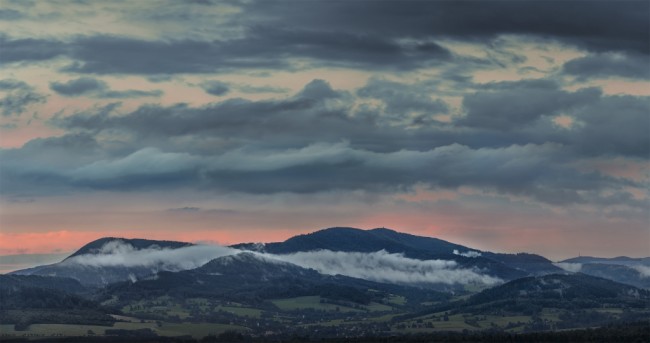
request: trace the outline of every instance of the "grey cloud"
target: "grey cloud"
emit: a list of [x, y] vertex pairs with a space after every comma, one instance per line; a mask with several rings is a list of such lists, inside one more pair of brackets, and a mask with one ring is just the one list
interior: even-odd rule
[[46, 97], [43, 95], [35, 91], [33, 87], [22, 81], [11, 79], [0, 80], [0, 92], [5, 93], [4, 97], [0, 98], [0, 107], [2, 110], [2, 115], [6, 117], [15, 115], [19, 115], [27, 111], [28, 107], [34, 104], [43, 103], [46, 101]]
[[415, 120], [410, 116], [414, 111], [417, 115], [425, 117], [432, 114], [445, 113], [448, 109], [447, 105], [441, 100], [432, 98], [436, 95], [435, 86], [422, 84], [407, 85], [392, 81], [375, 78], [371, 78], [365, 86], [357, 90], [357, 94], [362, 97], [366, 97], [376, 99], [381, 101], [385, 104], [386, 108], [385, 114], [389, 117], [402, 119]]
[[101, 160], [77, 169], [71, 172], [73, 178], [83, 179], [102, 180], [118, 179], [126, 175], [143, 175], [154, 176], [157, 174], [173, 174], [188, 169], [193, 169], [195, 165], [200, 162], [199, 158], [186, 153], [166, 153], [154, 148], [147, 148], [135, 152], [123, 158], [112, 161]]
[[[453, 188], [468, 186], [527, 197], [550, 204], [592, 203], [607, 206], [607, 202], [622, 200], [634, 208], [640, 205], [621, 191], [623, 187], [640, 187], [628, 180], [581, 172], [571, 167], [571, 162], [584, 156], [617, 155], [640, 156], [647, 151], [648, 129], [639, 124], [647, 121], [648, 106], [643, 98], [605, 96], [592, 90], [573, 92], [560, 91], [553, 82], [538, 80], [510, 83], [497, 83], [479, 86], [485, 94], [500, 94], [515, 89], [559, 96], [561, 105], [581, 124], [569, 130], [554, 127], [547, 113], [554, 113], [556, 104], [537, 112], [544, 120], [529, 119], [529, 125], [517, 131], [453, 125], [422, 126], [405, 131], [405, 124], [386, 123], [380, 117], [384, 114], [354, 112], [354, 99], [350, 93], [334, 90], [324, 81], [316, 79], [295, 95], [284, 99], [253, 101], [241, 99], [231, 99], [195, 108], [184, 104], [169, 106], [147, 105], [127, 113], [120, 113], [116, 104], [83, 113], [57, 117], [50, 122], [71, 132], [82, 132], [85, 137], [103, 136], [96, 152], [86, 151], [72, 156], [63, 151], [48, 153], [48, 147], [37, 148], [37, 141], [3, 153], [32, 167], [27, 171], [19, 162], [7, 164], [1, 169], [16, 186], [11, 192], [19, 192], [21, 185], [28, 185], [36, 179], [44, 190], [48, 181], [69, 189], [109, 189], [126, 191], [140, 189], [185, 187], [249, 193], [312, 193], [333, 190], [365, 190], [373, 192], [391, 192], [422, 184], [432, 187]], [[61, 165], [41, 162], [41, 157], [58, 155], [57, 161], [75, 160]], [[43, 149], [43, 155], [31, 153], [31, 159], [25, 158], [31, 151]], [[618, 195], [616, 199], [604, 196], [605, 192]], [[114, 135], [120, 140], [106, 140]], [[592, 99], [583, 103], [581, 97]], [[395, 88], [409, 86], [394, 84]]]
[[123, 99], [129, 98], [150, 97], [161, 97], [164, 93], [160, 90], [152, 90], [148, 91], [138, 90], [130, 90], [120, 91], [108, 90], [99, 94], [99, 98]]
[[0, 34], [0, 47], [2, 47], [2, 51], [0, 54], [0, 63], [4, 64], [8, 63], [26, 61], [34, 62], [47, 60], [66, 54], [67, 50], [67, 46], [62, 42], [54, 40], [38, 39], [11, 39], [6, 35]]
[[228, 84], [220, 81], [214, 80], [210, 80], [212, 81], [206, 81], [201, 84], [201, 86], [205, 91], [206, 93], [217, 96], [221, 96], [227, 94], [230, 90], [230, 88]]
[[[533, 37], [548, 37], [598, 52], [615, 51], [648, 54], [650, 50], [648, 31], [648, 2], [630, 1], [613, 3], [597, 1], [567, 3], [561, 6], [539, 1], [516, 1], [460, 3], [450, 1], [420, 2], [379, 1], [375, 2], [315, 2], [297, 3], [282, 1], [254, 1], [250, 3], [233, 3], [243, 11], [230, 17], [223, 27], [240, 31], [236, 38], [218, 40], [175, 38], [163, 40], [149, 40], [105, 35], [74, 37], [64, 41], [37, 39], [11, 39], [6, 36], [0, 37], [3, 52], [0, 57], [3, 62], [42, 61], [64, 55], [74, 61], [63, 70], [71, 72], [103, 74], [148, 74], [209, 73], [254, 68], [290, 69], [323, 66], [337, 66], [376, 70], [405, 70], [439, 64], [455, 57], [436, 42], [448, 39], [483, 43], [504, 34], [515, 34]], [[179, 15], [170, 14], [170, 20], [186, 20], [185, 9], [178, 9]], [[294, 57], [308, 63], [295, 64]]]
[[59, 82], [50, 82], [50, 89], [62, 95], [71, 96], [77, 96], [98, 91], [104, 90], [108, 87], [105, 82], [92, 78], [78, 78], [80, 79], [71, 80], [65, 83]]
[[465, 40], [485, 40], [500, 34], [517, 34], [546, 37], [551, 37], [596, 51], [626, 50], [646, 53], [650, 52], [647, 27], [650, 20], [647, 15], [650, 5], [641, 1], [611, 2], [592, 1], [586, 2], [568, 2], [559, 7], [555, 4], [541, 1], [457, 2], [453, 1], [409, 2], [407, 7], [402, 1], [356, 2], [310, 2], [298, 4], [284, 1], [265, 1], [246, 4], [246, 12], [253, 18], [265, 18], [272, 23], [289, 23], [297, 27], [336, 27], [349, 32], [372, 32], [390, 37], [437, 38], [444, 37]]
[[345, 144], [320, 144], [303, 148], [283, 151], [245, 149], [218, 155], [202, 157], [185, 153], [164, 152], [153, 148], [143, 149], [122, 158], [98, 161], [61, 173], [71, 185], [95, 188], [134, 189], [153, 187], [176, 187], [182, 185], [251, 193], [269, 193], [284, 192], [307, 193], [336, 189], [368, 189], [392, 191], [419, 183], [425, 183], [438, 187], [453, 188], [466, 185], [492, 189], [505, 193], [529, 196], [544, 202], [555, 203], [588, 202], [580, 195], [580, 191], [605, 189], [602, 187], [616, 187], [617, 181], [597, 175], [584, 174], [566, 167], [561, 167], [562, 154], [558, 146], [513, 146], [508, 148], [473, 150], [465, 146], [453, 145], [422, 152], [414, 151], [402, 151], [391, 153], [376, 153], [353, 149]]
[[[303, 141], [309, 136], [308, 132], [318, 129], [322, 136], [332, 136], [332, 140], [338, 140], [352, 130], [361, 131], [367, 128], [362, 121], [353, 118], [341, 110], [347, 106], [345, 93], [332, 90], [325, 82], [316, 80], [307, 85], [300, 93], [289, 99], [253, 101], [242, 99], [231, 99], [197, 108], [193, 108], [183, 104], [166, 107], [152, 105], [144, 106], [125, 116], [112, 116], [109, 112], [83, 113], [53, 120], [54, 124], [69, 129], [81, 129], [97, 131], [114, 129], [138, 133], [141, 137], [166, 136], [206, 135], [219, 137], [233, 141], [242, 140], [256, 140], [270, 138], [281, 140], [295, 140], [294, 136]], [[300, 130], [304, 130], [306, 136], [300, 135]]]
[[298, 29], [292, 30], [267, 27], [251, 27], [244, 38], [220, 41], [201, 41], [187, 40], [165, 41], [146, 41], [123, 37], [101, 36], [84, 37], [72, 42], [69, 55], [76, 62], [63, 69], [69, 72], [106, 74], [111, 73], [129, 73], [136, 74], [203, 73], [227, 71], [236, 68], [266, 68], [283, 69], [292, 68], [291, 58], [309, 58], [313, 60], [313, 65], [333, 65], [366, 68], [412, 68], [427, 62], [445, 60], [450, 57], [449, 51], [430, 42], [424, 50], [420, 45], [400, 44], [378, 36], [326, 30], [319, 31]]
[[101, 149], [93, 136], [83, 133], [78, 134], [69, 134], [58, 137], [39, 138], [31, 140], [20, 148], [0, 150], [0, 158], [3, 162], [0, 166], [0, 179], [4, 180], [0, 191], [4, 194], [12, 194], [22, 196], [65, 193], [71, 190], [69, 179], [62, 175], [64, 171], [70, 168], [77, 168], [103, 158], [110, 156], [106, 151]]
[[[217, 71], [221, 69], [236, 67], [240, 68], [261, 66], [274, 67], [270, 64], [253, 58], [227, 63], [227, 54], [232, 53], [220, 46], [220, 42], [215, 42], [184, 40], [171, 42], [159, 41], [145, 41], [131, 38], [106, 36], [83, 37], [74, 43], [74, 48], [71, 56], [76, 62], [64, 69], [70, 72], [106, 74], [112, 73], [143, 74], [205, 73]], [[275, 67], [282, 67], [282, 62]]]
[[4, 36], [7, 53], [4, 59], [8, 62], [26, 60], [43, 60], [66, 54], [74, 62], [63, 70], [71, 72], [106, 74], [111, 73], [155, 74], [219, 72], [240, 68], [293, 68], [290, 58], [310, 58], [313, 66], [332, 65], [365, 68], [383, 68], [394, 69], [413, 68], [423, 64], [448, 59], [451, 53], [432, 41], [414, 43], [400, 42], [374, 34], [370, 31], [362, 33], [339, 31], [332, 27], [315, 29], [240, 23], [249, 29], [243, 37], [227, 40], [214, 40], [210, 41], [181, 39], [168, 41], [149, 41], [126, 37], [106, 36], [96, 36], [76, 37], [69, 42], [38, 40], [11, 40]]
[[159, 97], [164, 93], [159, 90], [146, 91], [138, 90], [115, 91], [110, 89], [106, 82], [94, 78], [82, 77], [83, 78], [74, 79], [64, 83], [62, 82], [50, 82], [50, 89], [61, 95], [74, 97], [75, 96], [88, 96], [100, 98], [126, 98], [149, 97]]
[[246, 93], [288, 93], [290, 90], [287, 88], [272, 86], [269, 85], [263, 86], [241, 85], [238, 85], [236, 88], [240, 91]]
[[526, 81], [522, 82], [511, 82], [485, 86], [486, 90], [466, 95], [463, 100], [463, 106], [467, 112], [466, 116], [456, 120], [456, 125], [499, 130], [510, 130], [523, 127], [534, 122], [543, 116], [551, 116], [557, 114], [561, 111], [588, 104], [600, 98], [601, 90], [594, 88], [587, 88], [572, 92], [560, 90], [558, 86], [545, 81]]
[[564, 64], [563, 71], [568, 74], [577, 76], [582, 80], [597, 78], [619, 77], [647, 79], [650, 78], [650, 61], [647, 55], [633, 54], [626, 55], [611, 53], [605, 53], [601, 54], [591, 54], [584, 57], [571, 60]]
[[[348, 139], [353, 146], [375, 151], [392, 151], [404, 148], [424, 149], [443, 144], [454, 143], [454, 135], [443, 131], [405, 133], [401, 126], [384, 126], [380, 124], [379, 113], [353, 113], [354, 100], [350, 93], [334, 90], [324, 81], [314, 80], [301, 91], [289, 98], [253, 101], [242, 99], [231, 99], [199, 107], [192, 107], [182, 104], [164, 107], [153, 105], [143, 106], [132, 112], [119, 115], [117, 111], [87, 111], [66, 117], [55, 118], [51, 124], [70, 130], [83, 130], [98, 132], [115, 130], [139, 136], [138, 142], [149, 141], [156, 145], [173, 140], [185, 142], [182, 148], [208, 154], [245, 145], [260, 145], [268, 147], [301, 147], [316, 141], [333, 143]], [[471, 139], [479, 141], [480, 135], [474, 135]]]
[[171, 81], [173, 78], [173, 76], [164, 74], [156, 74], [152, 75], [149, 75], [147, 78], [148, 81], [156, 83], [163, 82]]
[[31, 89], [31, 87], [26, 83], [25, 82], [13, 79], [2, 79], [4, 80], [0, 80], [0, 91], [12, 90], [19, 89]]
[[650, 154], [650, 97], [618, 96], [610, 96], [601, 98], [578, 110], [573, 113], [579, 123], [578, 128], [566, 137], [572, 146], [583, 154], [592, 155], [624, 155], [647, 159]]
[[25, 16], [22, 12], [12, 9], [0, 9], [0, 20], [11, 21], [18, 20], [24, 18]]
[[475, 150], [459, 145], [444, 146], [427, 151], [401, 151], [390, 153], [376, 153], [353, 149], [344, 144], [312, 146], [303, 149], [279, 153], [243, 151], [237, 154], [229, 154], [216, 159], [216, 167], [205, 170], [206, 181], [217, 187], [253, 193], [271, 193], [287, 191], [299, 193], [309, 193], [332, 189], [357, 189], [393, 191], [419, 183], [429, 184], [433, 187], [455, 188], [463, 185], [495, 190], [499, 192], [528, 196], [543, 202], [554, 203], [571, 203], [589, 201], [580, 195], [580, 191], [594, 189], [598, 190], [617, 185], [617, 181], [597, 175], [584, 174], [563, 166], [561, 161], [567, 158], [558, 146], [512, 146], [507, 148], [493, 149], [484, 148]]
[[599, 175], [581, 173], [564, 165], [571, 157], [558, 145], [533, 145], [475, 149], [455, 144], [424, 151], [404, 150], [392, 152], [374, 152], [352, 147], [346, 143], [321, 143], [293, 149], [249, 146], [203, 155], [180, 152], [168, 152], [155, 148], [144, 148], [128, 154], [112, 154], [102, 149], [88, 134], [50, 139], [52, 143], [34, 141], [19, 149], [11, 149], [0, 153], [3, 160], [10, 161], [0, 166], [0, 174], [14, 186], [2, 191], [6, 193], [29, 195], [23, 187], [28, 184], [27, 190], [46, 192], [64, 189], [98, 189], [127, 190], [189, 187], [259, 194], [284, 192], [307, 193], [335, 190], [395, 191], [424, 183], [433, 187], [454, 188], [462, 186], [472, 186], [504, 193], [526, 196], [548, 203], [577, 203], [593, 201], [581, 194], [587, 191], [598, 192], [627, 185], [617, 180]]

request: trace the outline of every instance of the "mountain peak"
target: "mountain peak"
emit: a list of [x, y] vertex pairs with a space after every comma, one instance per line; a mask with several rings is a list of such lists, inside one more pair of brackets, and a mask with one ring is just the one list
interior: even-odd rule
[[71, 255], [66, 258], [66, 260], [75, 256], [87, 254], [101, 254], [104, 246], [109, 243], [114, 242], [131, 245], [134, 249], [138, 250], [150, 248], [165, 248], [174, 249], [194, 245], [191, 243], [174, 241], [139, 239], [132, 239], [117, 237], [104, 237], [88, 243]]

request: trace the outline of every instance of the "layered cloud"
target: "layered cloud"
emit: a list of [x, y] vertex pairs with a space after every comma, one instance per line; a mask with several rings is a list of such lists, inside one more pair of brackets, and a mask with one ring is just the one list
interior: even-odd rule
[[[378, 122], [366, 112], [355, 112], [351, 93], [332, 89], [324, 80], [314, 80], [292, 97], [280, 100], [251, 101], [242, 99], [231, 99], [200, 107], [181, 105], [166, 107], [148, 105], [118, 116], [115, 103], [89, 112], [54, 118], [51, 122], [75, 134], [33, 141], [23, 147], [0, 152], [9, 161], [0, 168], [3, 177], [13, 185], [3, 190], [10, 193], [24, 191], [23, 185], [38, 182], [43, 193], [53, 188], [125, 190], [188, 187], [260, 194], [285, 192], [308, 193], [336, 190], [394, 191], [419, 184], [452, 189], [468, 185], [553, 204], [576, 203], [602, 203], [613, 197], [625, 198], [625, 188], [642, 186], [634, 181], [579, 170], [571, 164], [577, 158], [613, 154], [640, 156], [648, 153], [648, 129], [635, 124], [643, 121], [650, 109], [648, 103], [634, 98], [604, 96], [592, 89], [570, 93], [558, 90], [557, 85], [544, 80], [486, 85], [486, 93], [475, 93], [465, 99], [476, 106], [465, 104], [468, 114], [453, 124], [422, 125], [404, 132], [404, 127], [391, 122]], [[385, 84], [372, 79], [360, 93], [379, 97], [388, 102], [387, 109], [413, 100], [391, 90], [395, 98], [380, 95]], [[563, 128], [552, 129], [550, 119], [562, 111], [571, 111], [580, 125], [568, 132]], [[417, 110], [438, 112], [437, 103], [414, 99]], [[533, 142], [521, 142], [521, 135], [509, 130], [527, 124]], [[522, 104], [506, 104], [506, 98], [521, 90], [533, 94], [516, 100]], [[124, 135], [119, 145], [106, 138], [117, 133]], [[626, 203], [635, 207], [644, 206], [628, 196]], [[482, 133], [486, 146], [473, 146]], [[627, 133], [618, 136], [615, 125]], [[616, 108], [617, 118], [608, 116]], [[473, 126], [486, 127], [483, 133]]]
[[[559, 6], [545, 1], [506, 2], [398, 1], [327, 2], [245, 1], [179, 3], [163, 0], [145, 3], [41, 2], [5, 2], [0, 13], [0, 67], [7, 79], [0, 80], [0, 201], [28, 204], [4, 212], [21, 225], [7, 228], [12, 233], [37, 224], [21, 211], [48, 213], [43, 199], [65, 199], [70, 214], [90, 196], [156, 197], [161, 191], [174, 202], [155, 209], [145, 204], [134, 205], [133, 212], [159, 212], [171, 208], [233, 208], [230, 204], [211, 205], [207, 199], [248, 199], [237, 204], [238, 222], [252, 221], [246, 207], [282, 203], [286, 198], [333, 215], [351, 212], [352, 201], [381, 202], [393, 217], [358, 215], [357, 223], [395, 218], [420, 223], [414, 230], [438, 227], [439, 218], [426, 218], [426, 213], [446, 213], [447, 207], [466, 207], [459, 217], [471, 217], [474, 208], [493, 208], [500, 213], [484, 212], [482, 216], [517, 217], [520, 229], [546, 226], [542, 212], [555, 219], [572, 217], [573, 236], [606, 237], [588, 218], [592, 215], [631, 234], [629, 243], [640, 241], [649, 201], [647, 164], [650, 153], [650, 92], [647, 87], [650, 46], [648, 2], [572, 2]], [[205, 211], [164, 212], [187, 215], [189, 222], [206, 231]], [[290, 221], [300, 216], [285, 207], [283, 227], [306, 230], [305, 221]], [[473, 232], [485, 222], [477, 219], [449, 231]], [[394, 200], [421, 190], [435, 200]], [[517, 235], [498, 227], [488, 228], [504, 239]], [[255, 223], [263, 223], [270, 212], [257, 208]], [[62, 230], [79, 216], [69, 215], [57, 228]], [[74, 229], [85, 230], [93, 225], [91, 220]], [[118, 201], [106, 210], [117, 211]], [[154, 225], [141, 228], [156, 231]]]

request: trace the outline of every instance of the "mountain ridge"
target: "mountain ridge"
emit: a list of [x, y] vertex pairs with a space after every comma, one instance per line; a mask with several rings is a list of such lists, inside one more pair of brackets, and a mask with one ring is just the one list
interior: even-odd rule
[[[539, 255], [527, 253], [509, 254], [484, 251], [446, 241], [438, 238], [413, 235], [386, 228], [378, 228], [366, 230], [349, 227], [333, 227], [291, 237], [282, 242], [260, 243], [242, 243], [231, 245], [230, 248], [246, 251], [261, 252], [278, 255], [321, 250], [348, 252], [373, 253], [381, 250], [394, 254], [401, 254], [408, 258], [420, 260], [441, 260], [454, 261], [462, 268], [482, 271], [487, 275], [497, 277], [506, 281], [528, 276], [535, 276], [566, 272], [548, 259]], [[105, 237], [87, 243], [61, 262], [15, 271], [9, 274], [24, 275], [47, 275], [69, 277], [79, 280], [86, 286], [101, 287], [111, 283], [150, 277], [166, 268], [108, 266], [100, 267], [84, 265], [78, 266], [71, 263], [75, 258], [88, 254], [99, 255], [112, 252], [106, 249], [108, 244], [126, 245], [136, 251], [144, 249], [177, 249], [198, 246], [188, 242], [110, 237]], [[641, 287], [650, 287], [645, 278], [633, 269], [625, 270], [613, 267], [603, 268], [593, 272], [588, 270], [597, 268], [592, 265], [584, 270], [589, 274], [608, 278]], [[616, 261], [623, 260], [622, 265], [631, 258], [621, 258]], [[601, 258], [583, 257], [594, 259]]]

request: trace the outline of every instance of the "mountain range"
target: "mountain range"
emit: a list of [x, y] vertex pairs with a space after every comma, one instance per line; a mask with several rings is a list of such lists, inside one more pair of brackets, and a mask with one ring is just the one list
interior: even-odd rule
[[[16, 271], [0, 276], [0, 321], [27, 330], [33, 323], [65, 323], [147, 329], [147, 334], [160, 334], [180, 323], [227, 323], [240, 332], [278, 332], [300, 334], [318, 329], [322, 336], [350, 334], [359, 327], [373, 334], [414, 329], [491, 329], [528, 331], [582, 327], [650, 318], [647, 268], [650, 259], [579, 257], [558, 262], [530, 253], [508, 254], [484, 251], [434, 238], [417, 236], [382, 228], [367, 230], [337, 227], [322, 230], [274, 243], [243, 243], [225, 247], [208, 246], [181, 242], [106, 237], [89, 243], [60, 262]], [[125, 320], [138, 325], [121, 324]]]
[[[401, 254], [407, 258], [419, 260], [437, 260], [452, 261], [460, 267], [479, 271], [484, 274], [506, 281], [528, 276], [544, 275], [553, 273], [580, 272], [646, 288], [650, 286], [650, 258], [640, 259], [621, 257], [612, 259], [589, 257], [579, 257], [554, 263], [545, 257], [530, 253], [508, 254], [483, 251], [435, 238], [412, 235], [384, 228], [365, 230], [337, 227], [322, 230], [290, 238], [283, 242], [269, 243], [244, 243], [232, 245], [233, 253], [239, 251], [249, 251], [280, 256], [303, 252], [322, 251], [366, 253], [384, 251], [390, 254]], [[109, 237], [96, 240], [87, 244], [61, 262], [12, 272], [16, 275], [39, 275], [69, 277], [77, 280], [89, 287], [102, 287], [116, 282], [146, 278], [166, 270], [177, 271], [185, 268], [177, 266], [170, 268], [161, 262], [149, 264], [145, 266], [134, 264], [127, 267], [118, 264], [112, 265], [97, 265], [74, 263], [85, 256], [116, 254], [110, 247], [119, 244], [135, 251], [149, 250], [173, 250], [195, 246], [193, 244], [182, 242], [115, 238]]]

